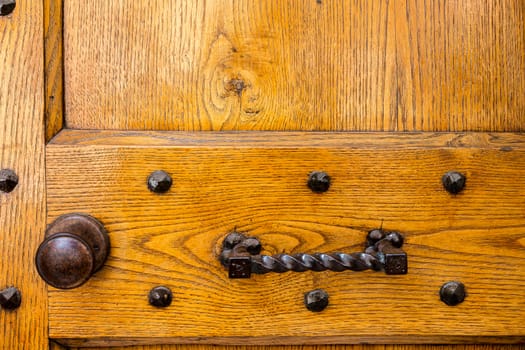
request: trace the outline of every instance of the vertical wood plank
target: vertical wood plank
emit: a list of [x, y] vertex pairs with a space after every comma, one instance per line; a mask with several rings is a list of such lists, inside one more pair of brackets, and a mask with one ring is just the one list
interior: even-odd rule
[[34, 267], [33, 260], [37, 245], [43, 237], [45, 226], [44, 124], [43, 39], [43, 10], [41, 1], [18, 1], [15, 11], [9, 17], [0, 17], [0, 168], [10, 168], [19, 175], [19, 184], [11, 194], [0, 193], [0, 288], [15, 286], [21, 290], [22, 298], [21, 307], [14, 311], [0, 310], [0, 349], [48, 349], [47, 300], [46, 290]]
[[48, 141], [62, 129], [63, 125], [64, 111], [63, 88], [63, 0], [44, 0], [44, 30], [45, 36], [44, 41], [45, 63], [45, 111], [46, 141]]

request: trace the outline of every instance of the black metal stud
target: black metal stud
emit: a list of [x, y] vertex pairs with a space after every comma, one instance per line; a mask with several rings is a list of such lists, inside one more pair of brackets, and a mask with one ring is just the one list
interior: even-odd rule
[[443, 285], [440, 290], [440, 299], [446, 304], [450, 306], [454, 306], [459, 304], [463, 302], [466, 296], [465, 287], [463, 283], [456, 281], [451, 281], [444, 284]]
[[304, 298], [304, 303], [307, 309], [314, 312], [319, 312], [324, 310], [328, 306], [329, 302], [329, 297], [327, 292], [322, 289], [316, 289], [305, 293]]
[[148, 298], [149, 304], [156, 307], [167, 307], [171, 305], [173, 297], [172, 292], [168, 287], [163, 286], [159, 286], [150, 290]]
[[147, 181], [147, 185], [149, 190], [155, 193], [165, 193], [171, 188], [172, 184], [172, 179], [169, 174], [162, 170], [157, 170], [150, 174]]
[[442, 182], [443, 186], [449, 193], [453, 194], [457, 194], [461, 192], [465, 187], [466, 179], [465, 175], [456, 171], [449, 171], [442, 176]]
[[11, 14], [14, 10], [16, 6], [16, 1], [14, 0], [0, 0], [0, 16], [7, 16]]
[[9, 310], [13, 310], [18, 308], [21, 304], [21, 292], [15, 287], [10, 287], [0, 291], [0, 306], [4, 309]]
[[331, 184], [331, 178], [326, 172], [322, 171], [314, 171], [309, 174], [307, 184], [312, 191], [316, 193], [322, 193], [327, 192]]
[[17, 175], [13, 170], [9, 169], [4, 169], [0, 170], [0, 191], [2, 192], [9, 193], [13, 191], [18, 184], [19, 180], [19, 179]]

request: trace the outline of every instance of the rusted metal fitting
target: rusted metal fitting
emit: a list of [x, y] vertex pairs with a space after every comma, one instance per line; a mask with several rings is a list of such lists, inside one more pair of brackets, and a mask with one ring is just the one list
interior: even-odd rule
[[297, 272], [312, 271], [324, 271], [329, 270], [338, 272], [346, 270], [361, 271], [371, 269], [377, 271], [383, 270], [386, 274], [393, 275], [406, 274], [408, 270], [408, 261], [407, 254], [401, 248], [404, 241], [403, 236], [397, 232], [393, 232], [367, 235], [368, 244], [364, 252], [348, 253], [317, 253], [313, 254], [303, 253], [292, 254], [260, 255], [261, 245], [257, 239], [234, 232], [228, 235], [223, 242], [223, 248], [219, 258], [222, 264], [228, 269], [230, 278], [249, 278], [252, 273], [261, 274], [272, 272], [281, 273], [291, 271]]
[[251, 275], [252, 265], [251, 256], [259, 254], [262, 248], [260, 241], [256, 238], [250, 237], [238, 232], [232, 232], [227, 235], [223, 242], [220, 257], [221, 264], [229, 269], [229, 278], [249, 278]]
[[35, 259], [38, 272], [45, 282], [56, 288], [63, 289], [70, 289], [78, 287], [87, 282], [94, 273], [102, 268], [109, 254], [110, 247], [109, 236], [101, 223], [91, 216], [83, 214], [67, 214], [59, 217], [49, 226], [46, 234], [47, 238], [39, 246]]

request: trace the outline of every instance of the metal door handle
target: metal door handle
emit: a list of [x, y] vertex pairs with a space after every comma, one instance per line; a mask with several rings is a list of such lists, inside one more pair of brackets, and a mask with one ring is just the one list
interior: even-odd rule
[[387, 275], [407, 274], [408, 270], [407, 254], [401, 248], [405, 239], [400, 233], [396, 232], [385, 233], [377, 228], [369, 232], [367, 238], [366, 246], [363, 252], [349, 253], [317, 253], [313, 254], [303, 253], [293, 254], [259, 255], [262, 247], [258, 239], [253, 237], [249, 237], [241, 233], [235, 232], [230, 233], [224, 240], [220, 257], [221, 263], [229, 270], [229, 278], [250, 278], [251, 273], [264, 274], [271, 272], [283, 273], [288, 271], [303, 272], [308, 270], [317, 271], [342, 271], [346, 270], [361, 271], [370, 269], [376, 271], [384, 270]]
[[78, 287], [88, 281], [93, 274], [103, 267], [109, 253], [110, 245], [108, 234], [101, 223], [93, 217], [82, 214], [66, 214], [56, 219], [48, 228], [46, 234], [47, 238], [39, 246], [36, 256], [36, 265], [39, 274], [45, 282], [56, 288], [63, 289], [70, 289]]

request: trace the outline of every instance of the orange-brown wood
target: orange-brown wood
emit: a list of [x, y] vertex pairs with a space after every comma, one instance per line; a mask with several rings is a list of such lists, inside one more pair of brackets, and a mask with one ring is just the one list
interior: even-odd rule
[[63, 22], [63, 4], [62, 0], [44, 0], [44, 30], [45, 36], [44, 40], [45, 54], [45, 111], [46, 133], [46, 142], [54, 136], [62, 129], [64, 116], [63, 81], [63, 30], [62, 26]]
[[[423, 134], [265, 133], [204, 133], [192, 134], [160, 132], [63, 131], [47, 147], [48, 222], [63, 213], [84, 212], [99, 218], [108, 228], [113, 246], [106, 267], [81, 288], [67, 291], [50, 289], [50, 335], [69, 345], [121, 345], [195, 342], [218, 344], [279, 344], [379, 342], [385, 343], [508, 342], [524, 341], [525, 297], [525, 140], [522, 134]], [[410, 270], [407, 276], [388, 276], [375, 272], [313, 273], [293, 273], [256, 276], [249, 280], [229, 280], [217, 257], [222, 238], [234, 228], [260, 238], [267, 253], [287, 252], [360, 251], [367, 231], [382, 224], [386, 230], [398, 230], [406, 234]], [[439, 286], [450, 280], [461, 280], [467, 287], [468, 299], [457, 307], [448, 307], [439, 300]], [[302, 306], [302, 294], [313, 288], [325, 288], [331, 295], [331, 305], [321, 314], [310, 313]], [[148, 191], [145, 184], [148, 173], [160, 168], [172, 173], [175, 182], [169, 193], [159, 196]], [[147, 291], [160, 284], [172, 287], [176, 299], [170, 308], [158, 310], [147, 304]], [[449, 195], [441, 186], [441, 175], [452, 168], [467, 174], [467, 189], [458, 196]], [[311, 193], [305, 184], [308, 172], [323, 169], [334, 178], [330, 192], [322, 195]]]
[[[515, 350], [524, 349], [525, 345], [335, 345], [309, 346], [299, 345], [297, 346], [229, 346], [213, 347], [213, 349], [228, 350], [316, 350]], [[99, 350], [210, 350], [212, 347], [204, 345], [160, 345], [156, 346], [141, 346], [118, 348], [99, 348]]]
[[192, 133], [188, 132], [140, 131], [84, 130], [73, 130], [69, 129], [59, 134], [51, 147], [72, 146], [109, 146], [113, 147], [126, 146], [131, 148], [166, 147], [186, 148], [190, 147], [214, 147], [226, 149], [232, 148], [246, 148], [251, 149], [264, 148], [293, 149], [299, 147], [321, 149], [326, 147], [335, 148], [381, 149], [387, 146], [407, 151], [424, 148], [443, 149], [452, 150], [458, 148], [489, 148], [494, 150], [511, 151], [516, 147], [523, 147], [524, 133], [382, 133], [338, 133], [316, 132], [200, 132]]
[[86, 129], [235, 130], [461, 131], [525, 131], [525, 3], [521, 0], [488, 1], [482, 0], [457, 0], [445, 2], [430, 0], [390, 1], [342, 0], [274, 1], [230, 0], [196, 1], [175, 0], [135, 1], [64, 0], [66, 121], [69, 127]]
[[[440, 2], [412, 0], [407, 2], [327, 1], [284, 2], [272, 1], [131, 1], [109, 2], [66, 0], [64, 19], [61, 1], [45, 0], [46, 139], [50, 139], [63, 127], [62, 36], [62, 19], [66, 25], [66, 102], [68, 126], [87, 129], [234, 130], [463, 131], [525, 131], [525, 79], [525, 4], [519, 0], [507, 0], [495, 3], [478, 0]], [[87, 160], [108, 156], [97, 172], [115, 170], [124, 177], [135, 176], [120, 170], [131, 148], [141, 153], [150, 146], [158, 150], [210, 148], [222, 159], [232, 148], [257, 152], [276, 148], [283, 153], [303, 147], [305, 142], [317, 152], [344, 148], [382, 154], [386, 148], [451, 153], [456, 160], [456, 147], [480, 162], [476, 152], [511, 152], [523, 150], [523, 134], [431, 134], [417, 135], [379, 134], [352, 134], [346, 139], [329, 135], [281, 134], [277, 143], [274, 134], [197, 134], [85, 132], [69, 131], [60, 135], [50, 149], [71, 150], [93, 148], [99, 155], [88, 154]], [[285, 349], [481, 349], [523, 349], [523, 345], [420, 346], [416, 345], [323, 345], [315, 346], [289, 346]], [[231, 338], [197, 339], [160, 338], [156, 329], [147, 338], [69, 339], [64, 342], [77, 345], [193, 342], [232, 343]], [[395, 342], [518, 341], [519, 337], [456, 337], [448, 334], [417, 339], [412, 335], [383, 339], [375, 335], [372, 341]], [[142, 244], [133, 249], [132, 265], [148, 272], [166, 250], [155, 251], [151, 259]], [[90, 296], [89, 300], [126, 287], [127, 280], [137, 283], [132, 273], [118, 263], [114, 274], [124, 277], [106, 292]], [[210, 345], [153, 345], [132, 347], [137, 350], [210, 349]], [[132, 188], [108, 215], [115, 221], [124, 200], [132, 202], [129, 211], [140, 211], [142, 196], [129, 198]], [[450, 227], [432, 223], [422, 225], [437, 227], [436, 237], [452, 237], [459, 213], [448, 217]], [[277, 227], [282, 235], [296, 237], [281, 223], [272, 225], [254, 213], [255, 230]], [[500, 212], [506, 206], [524, 207], [524, 201], [502, 202], [506, 197], [502, 193], [494, 211]], [[93, 203], [74, 203], [66, 189], [59, 191], [70, 207], [92, 208]], [[214, 293], [207, 281], [197, 287], [197, 296]], [[493, 240], [480, 244], [483, 229], [475, 230], [476, 245], [493, 247]], [[468, 222], [460, 231], [472, 236], [470, 219], [461, 218], [460, 223]], [[301, 229], [308, 232], [315, 224], [309, 216]], [[313, 273], [311, 283], [331, 280]], [[256, 349], [262, 347], [224, 346], [220, 349]], [[423, 238], [423, 251], [437, 249]], [[238, 339], [232, 342], [259, 343], [259, 339]], [[164, 207], [157, 215], [171, 214], [175, 209]], [[478, 284], [484, 273], [476, 272], [472, 275]], [[346, 337], [351, 342], [368, 340], [362, 337]], [[455, 240], [451, 260], [459, 254]], [[518, 231], [523, 227], [523, 215], [518, 216]], [[498, 166], [500, 158], [493, 156], [491, 166]], [[154, 241], [155, 234], [145, 233], [143, 237]], [[392, 198], [380, 202], [386, 204], [399, 197], [394, 193]], [[483, 193], [473, 208], [490, 194]], [[123, 234], [141, 229], [122, 228]], [[163, 270], [152, 274], [163, 280]], [[144, 295], [132, 299], [144, 304]], [[230, 215], [244, 216], [239, 208]], [[125, 302], [127, 321], [131, 307]], [[338, 342], [342, 339], [323, 338], [328, 342]], [[127, 328], [122, 319], [116, 327]], [[201, 210], [210, 213], [214, 204]], [[495, 289], [486, 282], [483, 290]], [[95, 196], [89, 191], [79, 198]], [[113, 193], [103, 195], [112, 202]], [[493, 209], [484, 207], [481, 216]], [[295, 280], [283, 285], [300, 285]], [[202, 245], [188, 249], [202, 251]], [[296, 344], [298, 338], [283, 341]], [[172, 164], [173, 156], [162, 161]], [[147, 221], [140, 212], [138, 221]], [[163, 315], [150, 321], [163, 321]], [[140, 160], [145, 168], [150, 161]], [[292, 250], [296, 246], [286, 238]], [[472, 320], [463, 320], [470, 328]], [[479, 259], [488, 254], [483, 249]], [[233, 192], [247, 190], [242, 186]]]
[[[66, 348], [55, 342], [51, 341], [49, 343], [49, 350], [65, 350]], [[115, 349], [113, 350], [119, 350], [117, 349], [119, 348]], [[154, 350], [156, 349], [152, 349], [150, 350]]]
[[43, 111], [44, 106], [43, 79], [43, 10], [41, 1], [18, 1], [15, 9], [12, 15], [0, 18], [0, 169], [7, 168], [14, 170], [19, 175], [19, 183], [12, 193], [0, 193], [0, 290], [10, 286], [18, 286], [22, 295], [22, 303], [19, 309], [12, 311], [0, 309], [0, 349], [47, 349], [48, 340], [47, 313], [47, 297], [44, 285], [38, 277], [33, 264], [34, 253], [39, 240], [43, 238], [45, 225], [45, 187]]

